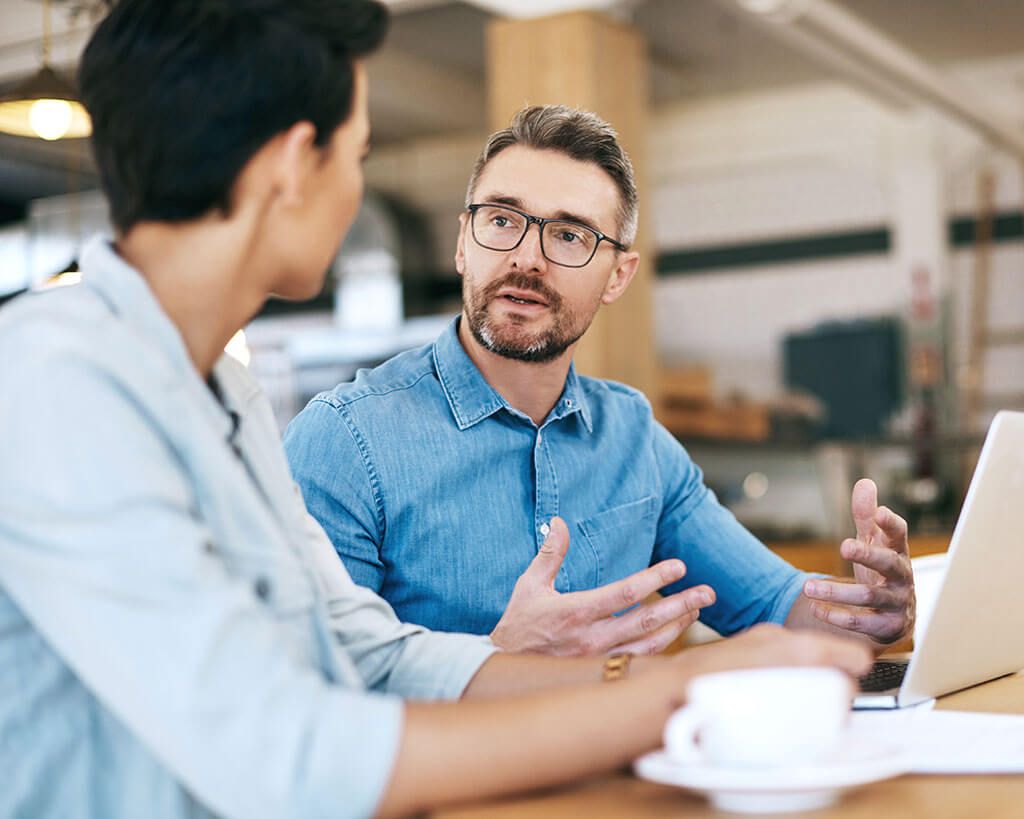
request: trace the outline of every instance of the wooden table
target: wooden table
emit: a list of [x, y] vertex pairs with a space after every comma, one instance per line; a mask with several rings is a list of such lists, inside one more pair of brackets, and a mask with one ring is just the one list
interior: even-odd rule
[[[832, 808], [792, 815], [811, 819], [918, 819], [1021, 819], [1024, 815], [1024, 775], [908, 775], [850, 790]], [[703, 797], [681, 789], [649, 783], [624, 771], [537, 794], [431, 814], [438, 819], [539, 819], [543, 817], [582, 817], [594, 819], [665, 817], [689, 817], [705, 819], [739, 815], [716, 812]], [[1024, 714], [1024, 672], [939, 699], [936, 708], [954, 710]], [[762, 814], [779, 818], [787, 814]]]

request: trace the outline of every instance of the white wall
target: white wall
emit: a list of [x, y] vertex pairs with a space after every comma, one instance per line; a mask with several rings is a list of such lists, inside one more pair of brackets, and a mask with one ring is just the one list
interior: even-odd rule
[[[770, 398], [781, 389], [780, 342], [787, 332], [806, 329], [822, 321], [908, 312], [911, 270], [922, 263], [932, 271], [940, 295], [953, 299], [953, 362], [959, 366], [965, 358], [966, 305], [974, 253], [963, 249], [952, 254], [946, 243], [947, 219], [974, 211], [978, 169], [989, 165], [998, 173], [997, 210], [1020, 210], [1022, 203], [1022, 169], [1016, 160], [987, 148], [965, 130], [933, 112], [889, 110], [848, 87], [822, 85], [683, 104], [658, 112], [654, 119], [651, 209], [655, 243], [662, 251], [883, 227], [893, 230], [893, 249], [887, 254], [670, 276], [658, 281], [655, 316], [659, 351], [669, 360], [711, 362], [720, 393], [739, 390], [758, 398]], [[1024, 245], [997, 245], [992, 257], [992, 325], [1024, 325]], [[983, 86], [1004, 110], [1024, 111], [1024, 58], [980, 64], [959, 69], [962, 80]], [[1024, 350], [991, 351], [986, 382], [992, 389], [1024, 389]]]

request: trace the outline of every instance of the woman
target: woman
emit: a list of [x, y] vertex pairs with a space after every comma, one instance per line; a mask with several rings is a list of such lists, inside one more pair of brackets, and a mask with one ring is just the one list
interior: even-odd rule
[[[0, 313], [0, 430], [0, 765], [0, 815], [245, 816], [392, 815], [559, 781], [621, 764], [658, 744], [662, 727], [694, 673], [759, 664], [827, 663], [859, 674], [869, 665], [868, 651], [845, 641], [762, 630], [672, 659], [561, 660], [501, 654], [481, 638], [436, 634], [399, 622], [384, 601], [352, 583], [291, 482], [268, 405], [245, 370], [223, 355], [224, 345], [273, 295], [295, 299], [313, 296], [359, 204], [368, 138], [366, 73], [361, 60], [384, 36], [386, 12], [373, 0], [123, 0], [97, 29], [83, 57], [79, 86], [94, 123], [94, 149], [117, 238], [94, 241], [82, 256], [82, 284], [18, 298]], [[601, 685], [602, 674], [627, 680]]]

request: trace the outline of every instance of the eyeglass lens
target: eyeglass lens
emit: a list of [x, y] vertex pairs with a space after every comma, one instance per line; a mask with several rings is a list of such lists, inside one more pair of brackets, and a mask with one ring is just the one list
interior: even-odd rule
[[[552, 221], [543, 225], [541, 247], [545, 256], [554, 263], [569, 266], [583, 266], [591, 259], [599, 239], [591, 230], [579, 224], [563, 221]], [[495, 205], [484, 205], [474, 211], [472, 227], [476, 241], [486, 248], [499, 251], [511, 250], [519, 243], [529, 225], [528, 220], [521, 214], [513, 210]]]

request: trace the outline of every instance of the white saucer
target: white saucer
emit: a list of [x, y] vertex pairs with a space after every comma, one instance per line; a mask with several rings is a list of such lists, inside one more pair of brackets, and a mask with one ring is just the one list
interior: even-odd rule
[[770, 813], [802, 811], [826, 807], [834, 803], [845, 789], [893, 777], [907, 772], [910, 768], [905, 754], [896, 748], [854, 741], [850, 743], [833, 759], [823, 763], [761, 768], [724, 767], [706, 763], [681, 764], [670, 759], [664, 749], [649, 753], [634, 761], [634, 770], [638, 776], [658, 783], [679, 786], [707, 795], [717, 809], [741, 813]]

